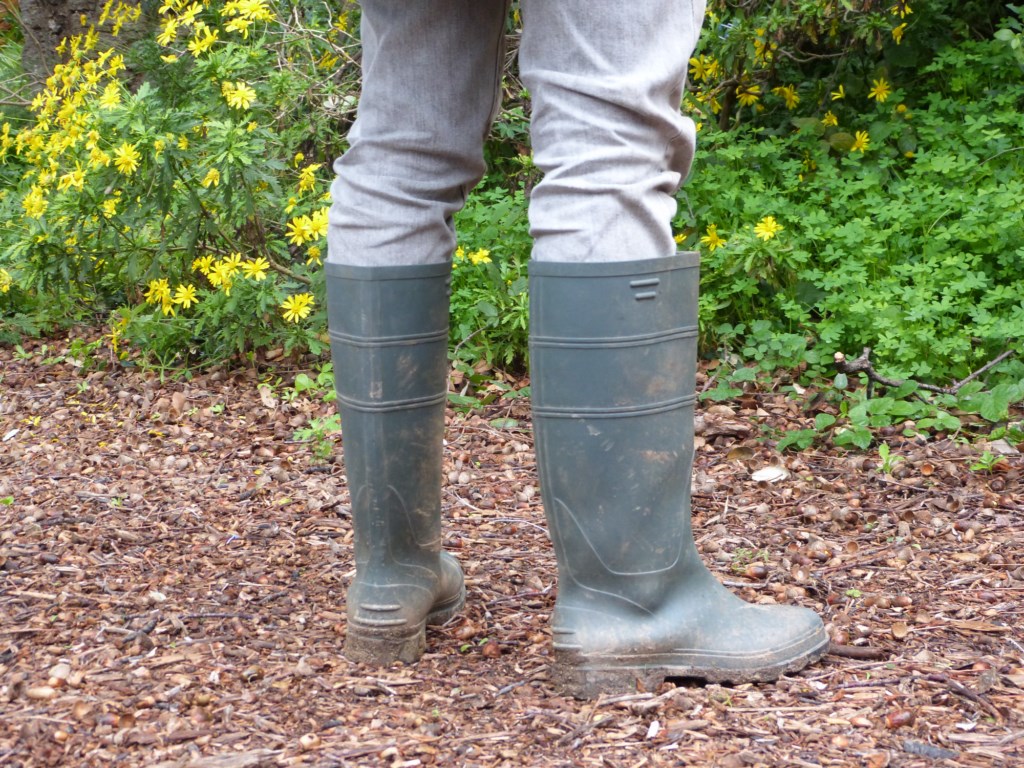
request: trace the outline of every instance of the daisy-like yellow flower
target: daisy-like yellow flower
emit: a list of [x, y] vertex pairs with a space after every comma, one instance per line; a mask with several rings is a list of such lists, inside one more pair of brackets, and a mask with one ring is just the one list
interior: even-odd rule
[[153, 304], [169, 302], [172, 300], [170, 288], [168, 282], [165, 278], [150, 280], [147, 291], [143, 295], [147, 303]]
[[116, 81], [110, 81], [105, 87], [98, 101], [100, 108], [107, 110], [114, 109], [121, 104], [121, 95], [119, 85]]
[[834, 113], [829, 109], [821, 120], [822, 125], [826, 127], [834, 127], [838, 126], [838, 120]]
[[298, 189], [300, 193], [313, 189], [316, 184], [316, 178], [315, 173], [322, 166], [318, 162], [305, 167], [300, 171], [299, 178]]
[[306, 215], [301, 215], [288, 222], [286, 234], [288, 241], [296, 245], [301, 245], [306, 242], [316, 240], [317, 238], [314, 232], [314, 226], [310, 217]]
[[892, 91], [891, 87], [883, 76], [881, 78], [873, 80], [873, 86], [867, 95], [880, 103], [886, 101]]
[[902, 23], [891, 30], [892, 39], [893, 38], [897, 45], [901, 44], [905, 31], [907, 27], [907, 23]]
[[311, 217], [312, 231], [316, 240], [327, 236], [329, 223], [328, 219], [329, 207], [323, 207], [314, 212]]
[[0, 294], [7, 294], [13, 284], [13, 280], [8, 272], [4, 269], [0, 267]]
[[173, 303], [181, 306], [185, 309], [189, 309], [194, 304], [198, 302], [195, 285], [189, 284], [187, 285], [179, 284], [174, 292]]
[[772, 93], [783, 98], [788, 109], [792, 110], [799, 104], [800, 98], [796, 91], [795, 86], [791, 85], [777, 87], [772, 89]]
[[307, 251], [307, 257], [306, 264], [311, 265], [322, 266], [322, 249], [317, 245], [312, 245]]
[[224, 258], [221, 262], [228, 278], [232, 277], [242, 269], [242, 257], [240, 253], [235, 252]]
[[840, 84], [840, 85], [836, 91], [831, 92], [830, 96], [832, 101], [841, 100], [845, 98], [845, 90], [844, 85]]
[[247, 110], [256, 99], [256, 93], [254, 89], [246, 83], [242, 81], [238, 81], [234, 84], [226, 83], [222, 86], [222, 93], [230, 107], [245, 110]]
[[717, 231], [717, 224], [709, 224], [706, 230], [706, 234], [700, 238], [701, 242], [708, 247], [710, 253], [718, 248], [726, 245], [727, 241], [721, 237]]
[[210, 168], [201, 182], [201, 184], [204, 188], [215, 187], [219, 186], [219, 184], [221, 177], [219, 170], [215, 168]]
[[296, 294], [285, 299], [280, 306], [284, 319], [289, 322], [298, 322], [309, 315], [315, 303], [313, 295], [308, 293]]
[[867, 132], [863, 131], [857, 131], [855, 135], [855, 139], [850, 149], [850, 153], [859, 152], [863, 153], [869, 146], [870, 142], [870, 138]]
[[195, 33], [188, 45], [188, 50], [197, 58], [209, 50], [218, 39], [219, 31], [215, 29], [211, 29], [204, 22], [198, 22], [195, 27]]
[[141, 156], [137, 149], [135, 144], [130, 144], [124, 141], [114, 152], [114, 164], [118, 171], [125, 176], [131, 176], [137, 170]]
[[760, 220], [754, 228], [755, 235], [761, 240], [766, 241], [775, 237], [783, 228], [776, 220], [774, 216], [766, 216]]
[[214, 255], [208, 255], [194, 259], [192, 266], [192, 271], [198, 271], [204, 275], [208, 275], [212, 269], [215, 261]]
[[44, 215], [48, 207], [48, 201], [42, 188], [37, 185], [33, 185], [28, 193], [22, 201], [22, 205], [28, 218], [39, 219]]
[[467, 258], [473, 265], [477, 265], [485, 263], [491, 263], [490, 251], [486, 249], [478, 249], [478, 250], [468, 253]]
[[82, 190], [84, 185], [84, 173], [80, 166], [76, 166], [75, 170], [65, 174], [58, 180], [58, 190], [63, 191], [72, 188], [78, 190]]
[[735, 92], [741, 106], [752, 106], [756, 104], [760, 98], [761, 90], [760, 86], [756, 85], [742, 85], [736, 87]]
[[241, 264], [241, 270], [245, 277], [258, 282], [265, 279], [270, 268], [270, 264], [268, 260], [262, 257], [252, 260], [247, 260]]
[[116, 214], [117, 210], [118, 200], [115, 198], [107, 198], [101, 205], [101, 210], [104, 217], [108, 219], [112, 218]]

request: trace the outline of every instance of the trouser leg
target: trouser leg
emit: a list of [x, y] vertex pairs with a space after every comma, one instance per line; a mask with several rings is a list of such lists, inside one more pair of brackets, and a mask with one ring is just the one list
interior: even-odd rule
[[535, 162], [545, 175], [532, 194], [530, 212], [531, 232], [535, 239], [533, 258], [540, 261], [595, 262], [632, 260], [670, 256], [675, 249], [670, 223], [676, 209], [674, 194], [688, 172], [694, 151], [695, 127], [679, 110], [688, 61], [696, 44], [704, 12], [704, 0], [648, 0], [637, 4], [604, 0], [523, 0], [523, 37], [520, 52], [520, 71], [532, 98], [532, 138]]
[[448, 262], [456, 244], [452, 218], [485, 171], [482, 145], [499, 105], [506, 0], [364, 0], [362, 7], [363, 85], [357, 118], [349, 134], [350, 149], [336, 161], [328, 239], [329, 261], [356, 266], [393, 266]]

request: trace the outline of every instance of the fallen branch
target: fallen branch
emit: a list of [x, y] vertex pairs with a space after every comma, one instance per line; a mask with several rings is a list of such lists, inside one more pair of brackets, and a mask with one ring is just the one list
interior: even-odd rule
[[[847, 374], [856, 373], [864, 373], [868, 376], [869, 382], [876, 382], [884, 386], [895, 388], [902, 386], [907, 380], [900, 381], [882, 376], [875, 371], [870, 359], [871, 347], [864, 347], [860, 356], [852, 360], [847, 359], [844, 353], [836, 352], [834, 356], [834, 363], [837, 370], [841, 373]], [[1016, 353], [1012, 348], [1005, 351], [976, 371], [949, 387], [941, 387], [924, 383], [915, 382], [919, 389], [943, 394], [954, 395], [965, 385], [983, 374]]]

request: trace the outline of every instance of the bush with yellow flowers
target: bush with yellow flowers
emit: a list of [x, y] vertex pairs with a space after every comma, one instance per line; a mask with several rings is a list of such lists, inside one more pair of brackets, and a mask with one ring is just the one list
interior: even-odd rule
[[351, 56], [353, 17], [344, 3], [167, 0], [160, 6], [155, 35], [121, 51], [116, 43], [123, 26], [139, 23], [140, 6], [120, 0], [107, 0], [96, 23], [61, 44], [62, 61], [31, 104], [28, 124], [4, 122], [0, 131], [0, 161], [13, 186], [0, 198], [0, 302], [7, 298], [9, 314], [29, 308], [44, 321], [114, 312], [108, 341], [123, 356], [131, 346], [165, 362], [202, 359], [207, 363], [266, 346], [319, 350], [323, 344], [322, 258], [325, 252], [331, 157], [340, 152], [345, 124], [354, 114], [359, 71]]

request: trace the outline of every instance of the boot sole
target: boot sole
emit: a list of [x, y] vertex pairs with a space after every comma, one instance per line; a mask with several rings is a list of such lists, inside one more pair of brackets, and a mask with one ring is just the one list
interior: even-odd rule
[[349, 620], [343, 654], [351, 661], [376, 666], [386, 666], [398, 661], [408, 664], [417, 662], [426, 650], [426, 627], [444, 624], [462, 610], [465, 602], [465, 586], [455, 599], [432, 609], [425, 620], [416, 625], [403, 624], [397, 627], [361, 626], [355, 621]]
[[[700, 680], [710, 683], [733, 684], [773, 681], [784, 675], [798, 671], [819, 659], [827, 652], [829, 641], [826, 635], [816, 646], [796, 656], [784, 660], [762, 659], [746, 668], [718, 664], [714, 658], [707, 655], [682, 660], [678, 654], [666, 654], [667, 659], [627, 657], [602, 657], [598, 660], [575, 651], [555, 651], [551, 675], [553, 685], [560, 694], [583, 700], [593, 699], [602, 694], [619, 694], [636, 692], [638, 688], [654, 692], [666, 679], [678, 678]], [[735, 659], [722, 659], [735, 664]]]

